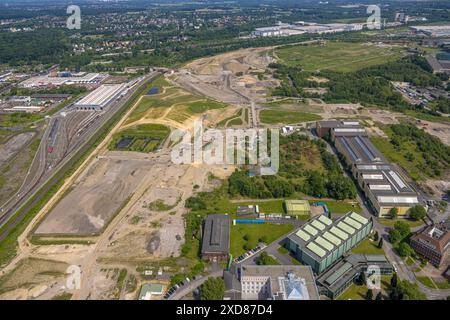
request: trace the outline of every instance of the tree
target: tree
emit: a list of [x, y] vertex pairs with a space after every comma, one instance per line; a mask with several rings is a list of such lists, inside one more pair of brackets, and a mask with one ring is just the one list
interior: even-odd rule
[[361, 272], [359, 278], [358, 277], [358, 282], [361, 286], [362, 285], [366, 283], [366, 276], [365, 272]]
[[375, 231], [374, 237], [374, 241], [378, 241], [379, 237], [378, 231]]
[[377, 292], [379, 293], [377, 294], [375, 300], [382, 300], [382, 296], [381, 292]]
[[372, 300], [373, 298], [373, 293], [372, 289], [368, 289], [366, 293], [365, 299], [368, 300]]
[[396, 207], [394, 207], [389, 210], [389, 216], [392, 218], [390, 219], [394, 219], [397, 218], [398, 214], [398, 208]]
[[406, 237], [407, 236], [411, 233], [410, 228], [410, 227], [407, 222], [401, 221], [397, 221], [394, 225], [395, 230], [397, 230], [400, 234], [402, 238]]
[[426, 211], [424, 207], [420, 205], [417, 205], [409, 209], [409, 216], [413, 219], [417, 221], [423, 219], [426, 215]]
[[398, 277], [396, 273], [394, 273], [391, 278], [390, 283], [390, 284], [392, 288], [396, 288], [398, 283]]
[[394, 244], [395, 243], [399, 241], [402, 237], [399, 231], [394, 229], [389, 231], [389, 241]]
[[410, 256], [413, 252], [413, 250], [407, 243], [403, 242], [398, 246], [398, 252], [400, 256], [405, 257]]
[[209, 278], [199, 287], [201, 301], [202, 300], [223, 300], [225, 288], [224, 282], [222, 278], [216, 277], [212, 277], [214, 278]]
[[262, 252], [260, 256], [258, 258], [256, 262], [257, 265], [279, 265], [279, 262], [274, 258], [265, 252]]
[[403, 280], [399, 282], [397, 287], [398, 297], [401, 300], [427, 300], [426, 295], [422, 292], [420, 290], [417, 284], [413, 283], [410, 282], [406, 280]]
[[383, 238], [380, 238], [378, 245], [378, 249], [379, 247], [381, 249], [383, 246]]

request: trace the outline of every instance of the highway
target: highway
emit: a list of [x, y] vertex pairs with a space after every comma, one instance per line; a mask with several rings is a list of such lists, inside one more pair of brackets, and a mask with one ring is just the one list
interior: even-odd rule
[[[114, 100], [103, 112], [87, 111], [76, 111], [72, 105], [67, 106], [51, 117], [38, 150], [28, 173], [22, 186], [15, 196], [11, 198], [2, 206], [3, 210], [0, 219], [0, 227], [5, 227], [0, 235], [0, 241], [6, 238], [14, 227], [26, 216], [29, 211], [65, 174], [85, 153], [96, 141], [116, 115], [121, 112], [128, 101], [137, 90], [145, 83], [160, 73], [154, 72], [143, 77], [119, 100]], [[55, 139], [49, 139], [52, 128], [56, 119], [59, 119], [58, 131]], [[84, 120], [94, 113], [101, 116], [94, 116], [88, 127], [86, 121], [80, 121], [79, 115], [83, 115]], [[19, 215], [10, 220], [20, 208], [30, 200], [31, 202]], [[49, 142], [58, 141], [52, 152], [48, 152]]]

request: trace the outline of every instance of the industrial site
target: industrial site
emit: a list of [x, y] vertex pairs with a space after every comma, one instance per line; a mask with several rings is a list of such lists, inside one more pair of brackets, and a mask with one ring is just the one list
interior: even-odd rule
[[[333, 16], [307, 18], [301, 10], [291, 15], [267, 7], [270, 16], [251, 24], [252, 11], [234, 8], [228, 12], [235, 22], [251, 18], [235, 36], [222, 41], [228, 45], [203, 53], [205, 44], [215, 43], [210, 33], [195, 37], [208, 23], [228, 32], [227, 20], [203, 18], [213, 13], [194, 8], [192, 20], [163, 15], [150, 19], [167, 33], [147, 41], [127, 31], [137, 18], [143, 26], [150, 18], [142, 12], [89, 15], [90, 28], [71, 35], [68, 56], [76, 62], [42, 63], [27, 69], [17, 62], [0, 75], [0, 300], [166, 300], [175, 301], [220, 300], [230, 301], [279, 300], [447, 300], [450, 295], [450, 129], [448, 53], [448, 26], [439, 20], [428, 26], [429, 11], [406, 12], [397, 8], [373, 30], [362, 17], [335, 18], [344, 11], [366, 10], [365, 4], [333, 4]], [[212, 161], [209, 157], [233, 149], [232, 161]], [[264, 132], [270, 135], [265, 151], [251, 139], [254, 132], [259, 144]], [[179, 36], [169, 36], [173, 26], [188, 31]], [[39, 17], [45, 26], [62, 21]], [[32, 32], [8, 27], [6, 33]], [[113, 41], [107, 34], [121, 34], [121, 41]], [[118, 29], [103, 29], [105, 21]], [[179, 15], [190, 13], [191, 3]], [[177, 162], [180, 151], [186, 162]]]

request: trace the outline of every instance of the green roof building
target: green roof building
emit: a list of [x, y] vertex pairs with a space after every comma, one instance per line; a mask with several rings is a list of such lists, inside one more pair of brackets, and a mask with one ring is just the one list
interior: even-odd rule
[[285, 247], [302, 263], [311, 266], [313, 271], [317, 274], [322, 273], [347, 252], [359, 244], [371, 232], [373, 225], [372, 219], [368, 219], [354, 212], [350, 212], [335, 221], [333, 221], [323, 215], [314, 218], [286, 238], [285, 243]]
[[311, 212], [309, 202], [306, 200], [287, 200], [285, 201], [286, 211], [287, 215], [292, 216], [302, 216], [307, 215], [309, 216]]

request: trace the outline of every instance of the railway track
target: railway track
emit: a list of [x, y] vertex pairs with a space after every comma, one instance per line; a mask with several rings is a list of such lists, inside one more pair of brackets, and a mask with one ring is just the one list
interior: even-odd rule
[[[97, 141], [105, 131], [124, 111], [128, 101], [133, 95], [137, 91], [150, 80], [156, 77], [160, 73], [154, 73], [141, 80], [139, 84], [135, 85], [120, 102], [114, 101], [110, 107], [111, 109], [115, 108], [115, 112], [110, 112], [108, 117], [102, 117], [99, 121], [99, 127], [92, 126], [86, 130], [87, 137], [83, 139], [78, 139], [76, 145], [66, 152], [66, 157], [60, 159], [54, 166], [54, 172], [48, 172], [44, 171], [35, 176], [26, 192], [21, 193], [17, 200], [0, 218], [0, 241], [5, 240], [11, 232], [27, 215], [30, 211], [64, 176], [73, 165], [82, 158], [85, 154]], [[47, 130], [38, 151], [39, 155], [35, 159], [35, 161], [39, 156], [40, 168], [46, 168], [46, 162], [45, 156], [46, 152], [46, 141], [49, 135]]]

